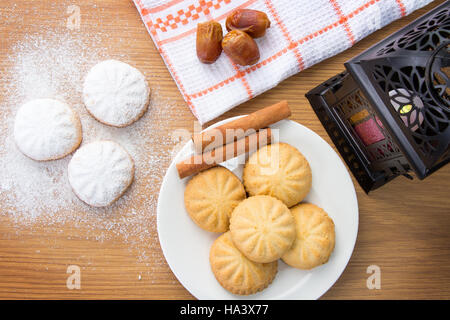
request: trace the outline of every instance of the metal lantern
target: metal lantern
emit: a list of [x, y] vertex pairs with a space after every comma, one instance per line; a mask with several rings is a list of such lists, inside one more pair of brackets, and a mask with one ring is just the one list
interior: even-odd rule
[[318, 117], [362, 188], [368, 192], [381, 186], [400, 175], [412, 178], [410, 173], [414, 172], [419, 179], [423, 179], [449, 162], [450, 122], [450, 90], [449, 86], [450, 62], [450, 3], [444, 3], [397, 32], [345, 63], [346, 71], [333, 77], [312, 90], [306, 95]]

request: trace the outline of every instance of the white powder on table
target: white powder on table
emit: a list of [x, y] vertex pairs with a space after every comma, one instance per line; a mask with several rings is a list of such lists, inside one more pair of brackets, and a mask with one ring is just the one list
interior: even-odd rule
[[[159, 247], [156, 230], [156, 204], [160, 185], [171, 156], [161, 145], [174, 145], [168, 133], [157, 133], [157, 130], [164, 130], [175, 113], [175, 107], [159, 96], [157, 87], [153, 86], [149, 109], [139, 121], [126, 128], [115, 128], [106, 126], [93, 119], [86, 111], [81, 98], [83, 80], [89, 69], [100, 61], [111, 58], [122, 60], [133, 65], [127, 56], [108, 56], [107, 49], [97, 49], [99, 40], [94, 36], [89, 37], [90, 44], [77, 35], [55, 33], [48, 31], [41, 35], [28, 36], [13, 47], [10, 53], [10, 64], [14, 66], [5, 75], [4, 100], [0, 102], [1, 111], [0, 116], [0, 202], [3, 209], [0, 215], [6, 215], [15, 223], [18, 234], [25, 229], [31, 229], [37, 225], [44, 226], [48, 230], [60, 231], [62, 226], [71, 226], [65, 231], [80, 229], [73, 234], [67, 234], [68, 239], [82, 236], [100, 241], [119, 238], [129, 244], [130, 248], [139, 250], [138, 257], [143, 262], [152, 259], [152, 263], [163, 263], [163, 258], [161, 254], [149, 256], [153, 248]], [[84, 204], [73, 194], [67, 179], [67, 165], [72, 155], [60, 160], [47, 162], [36, 162], [25, 157], [16, 147], [12, 134], [15, 113], [22, 104], [34, 98], [55, 98], [66, 102], [76, 110], [80, 116], [83, 129], [83, 144], [102, 139], [114, 140], [123, 146], [134, 159], [136, 167], [135, 180], [124, 196], [111, 206], [106, 208], [93, 208]]]

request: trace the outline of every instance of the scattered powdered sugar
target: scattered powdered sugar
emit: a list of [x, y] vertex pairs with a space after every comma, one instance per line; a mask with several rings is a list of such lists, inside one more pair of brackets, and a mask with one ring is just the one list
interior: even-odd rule
[[[175, 116], [175, 106], [158, 95], [158, 88], [150, 82], [152, 92], [148, 110], [140, 120], [126, 128], [114, 128], [99, 123], [88, 114], [82, 102], [82, 87], [84, 78], [91, 67], [100, 61], [112, 58], [107, 53], [107, 48], [100, 50], [95, 35], [87, 39], [69, 33], [60, 34], [47, 31], [41, 35], [29, 35], [13, 47], [10, 53], [10, 62], [13, 66], [5, 76], [6, 89], [5, 100], [1, 102], [0, 125], [0, 202], [3, 210], [0, 215], [7, 215], [16, 226], [17, 232], [39, 225], [45, 226], [46, 230], [61, 231], [63, 225], [66, 233], [73, 229], [73, 234], [66, 234], [68, 239], [83, 237], [100, 241], [119, 238], [130, 245], [130, 249], [139, 251], [138, 256], [141, 261], [164, 259], [152, 249], [159, 246], [156, 230], [156, 206], [159, 188], [165, 171], [171, 161], [171, 155], [163, 145], [168, 145], [170, 150], [173, 143], [169, 133], [155, 134], [156, 130], [167, 127], [166, 123]], [[59, 160], [47, 162], [36, 162], [23, 155], [16, 146], [13, 137], [14, 117], [18, 109], [23, 103], [38, 98], [50, 98], [59, 99], [69, 104], [80, 115], [83, 131], [83, 145], [93, 141], [105, 139], [117, 142], [129, 152], [135, 163], [135, 180], [122, 197], [111, 206], [104, 208], [93, 208], [85, 204], [74, 195], [68, 182], [67, 167], [72, 155]], [[132, 64], [126, 55], [112, 57]]]

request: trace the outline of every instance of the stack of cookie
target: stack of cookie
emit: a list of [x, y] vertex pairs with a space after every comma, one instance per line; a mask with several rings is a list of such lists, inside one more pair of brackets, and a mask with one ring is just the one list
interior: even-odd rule
[[185, 207], [193, 221], [204, 230], [223, 233], [214, 242], [210, 250], [210, 260], [211, 268], [218, 282], [227, 290], [234, 294], [247, 295], [261, 291], [271, 284], [277, 273], [278, 260], [282, 259], [286, 264], [299, 269], [310, 269], [327, 262], [334, 248], [335, 242], [334, 223], [325, 211], [316, 205], [302, 202], [312, 187], [312, 175], [308, 161], [297, 149], [286, 143], [278, 143], [262, 147], [248, 158], [244, 168], [243, 182], [228, 169], [218, 166], [199, 173], [188, 182], [185, 192]]

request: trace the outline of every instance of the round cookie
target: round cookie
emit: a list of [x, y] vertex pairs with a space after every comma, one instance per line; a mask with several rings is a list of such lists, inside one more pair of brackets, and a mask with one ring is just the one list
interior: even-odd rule
[[192, 219], [198, 226], [205, 230], [213, 232], [226, 232], [229, 228], [229, 220], [234, 208], [247, 197], [243, 186], [240, 180], [229, 170], [221, 166], [217, 166], [201, 172], [193, 177], [187, 184], [184, 195], [185, 208]]
[[243, 182], [246, 190], [250, 196], [259, 195], [270, 195], [282, 201], [289, 207], [301, 202], [306, 196], [310, 190], [312, 182], [312, 176], [309, 164], [305, 157], [295, 148], [285, 143], [278, 143], [263, 147], [250, 156], [244, 168], [243, 177]]
[[248, 259], [237, 249], [232, 240], [230, 232], [226, 232], [216, 239], [210, 249], [210, 262], [211, 268], [217, 280], [222, 287], [234, 294], [245, 295], [253, 294], [263, 290], [271, 284], [277, 273], [278, 262], [274, 261], [269, 263], [260, 263], [254, 262]]
[[28, 102], [20, 107], [15, 118], [14, 131], [14, 136], [16, 144], [21, 152], [30, 158], [39, 161], [44, 161], [60, 159], [71, 153], [80, 145], [82, 138], [82, 134], [81, 123], [79, 117], [75, 111], [65, 103], [54, 99], [38, 99]]
[[121, 127], [127, 126], [135, 122], [144, 114], [148, 107], [150, 90], [143, 74], [135, 68], [125, 63], [115, 60], [106, 60], [95, 65], [89, 72], [84, 82], [83, 93], [83, 99], [88, 112], [99, 121], [110, 126]]
[[232, 238], [235, 245], [246, 257], [255, 262], [266, 263], [274, 261], [280, 258], [291, 246], [295, 238], [295, 225], [293, 217], [291, 213], [284, 203], [277, 199], [269, 196], [255, 196], [246, 199], [238, 205], [232, 214], [230, 222], [230, 229]]
[[123, 195], [126, 190], [132, 183], [134, 176], [134, 162], [126, 150], [118, 144], [112, 141], [96, 141], [83, 146], [74, 154], [68, 166], [68, 176], [69, 182], [75, 194], [83, 201], [89, 205], [96, 207], [103, 207], [111, 204]]
[[335, 227], [333, 221], [323, 209], [315, 205], [307, 203], [302, 203], [290, 209], [294, 217], [296, 226], [296, 238], [291, 248], [282, 256], [282, 260], [287, 264], [298, 269], [311, 269], [327, 262], [335, 246]]

